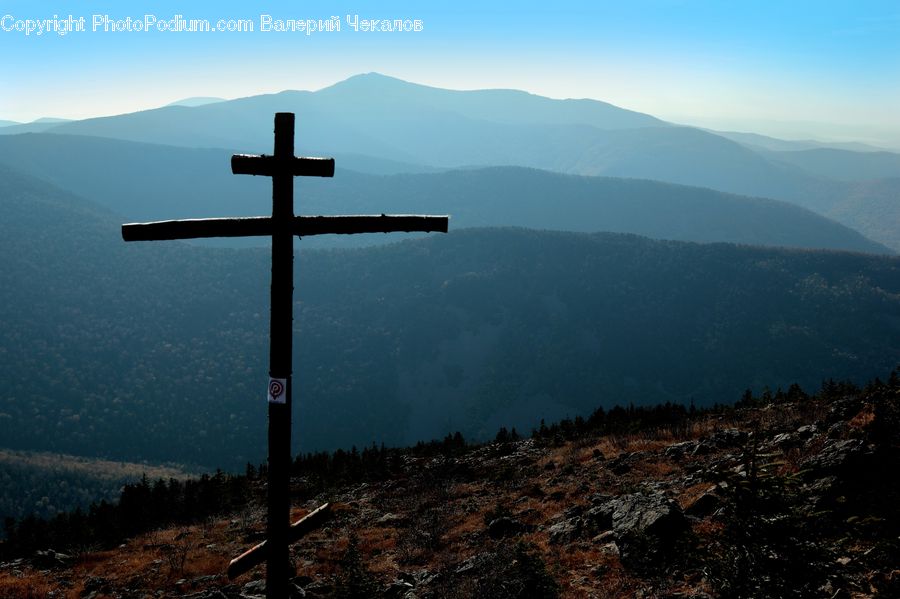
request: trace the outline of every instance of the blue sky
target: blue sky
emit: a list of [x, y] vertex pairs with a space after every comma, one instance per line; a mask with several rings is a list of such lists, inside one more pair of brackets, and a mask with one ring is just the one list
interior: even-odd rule
[[[495, 87], [517, 88], [553, 97], [591, 97], [684, 123], [794, 137], [861, 140], [900, 147], [900, 10], [900, 2], [862, 2], [633, 0], [628, 2], [516, 2], [421, 0], [414, 2], [371, 1], [216, 2], [57, 2], [0, 0], [0, 24], [68, 16], [85, 17], [88, 31], [24, 36], [24, 32], [0, 30], [0, 59], [4, 75], [0, 90], [0, 119], [24, 121], [43, 116], [75, 118], [132, 111], [161, 105], [188, 96], [238, 97], [287, 89], [318, 89], [357, 73], [375, 71], [420, 83], [459, 89]], [[146, 13], [165, 21], [179, 14], [188, 19], [249, 19], [256, 25], [253, 33], [91, 32], [92, 15], [143, 19]], [[258, 31], [262, 13], [281, 19], [341, 17], [342, 32], [284, 33]], [[353, 32], [345, 20], [347, 14], [374, 19], [420, 19], [425, 26], [420, 33]]]

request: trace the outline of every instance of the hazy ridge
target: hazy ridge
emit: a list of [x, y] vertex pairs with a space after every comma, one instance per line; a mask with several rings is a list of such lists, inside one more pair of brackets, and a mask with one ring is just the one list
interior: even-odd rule
[[[369, 249], [301, 252], [297, 263], [295, 370], [298, 386], [297, 438], [304, 449], [385, 443], [402, 444], [459, 429], [473, 439], [494, 433], [501, 424], [530, 428], [540, 420], [584, 413], [600, 405], [667, 402], [731, 402], [748, 386], [798, 383], [814, 388], [825, 375], [860, 380], [888, 371], [900, 361], [896, 340], [900, 311], [900, 260], [859, 254], [654, 241], [632, 235], [535, 232], [522, 229], [482, 229]], [[264, 395], [253, 381], [265, 381], [269, 268], [266, 251], [195, 248], [176, 243], [126, 244], [119, 239], [119, 219], [106, 210], [39, 181], [6, 170], [0, 188], [4, 214], [0, 242], [6, 262], [0, 274], [2, 437], [9, 448], [75, 453], [118, 459], [183, 462], [232, 467], [259, 460], [264, 450]]]

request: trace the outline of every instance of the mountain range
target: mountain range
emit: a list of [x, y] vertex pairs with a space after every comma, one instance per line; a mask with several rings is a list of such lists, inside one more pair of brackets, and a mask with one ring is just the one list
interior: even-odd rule
[[[351, 155], [337, 158], [338, 174], [333, 180], [298, 179], [295, 184], [297, 210], [302, 213], [400, 213], [427, 212], [452, 214], [454, 228], [478, 226], [508, 226], [588, 232], [603, 231], [641, 234], [652, 238], [705, 242], [717, 241], [756, 245], [836, 249], [877, 253], [893, 253], [889, 248], [871, 241], [850, 228], [790, 203], [648, 180], [570, 175], [520, 167], [488, 167], [403, 173], [402, 166]], [[87, 136], [43, 134], [0, 136], [0, 162], [99, 203], [130, 220], [156, 220], [227, 215], [252, 216], [270, 211], [267, 180], [233, 176], [228, 168], [230, 151], [167, 146]], [[303, 241], [304, 247], [385, 243], [396, 238], [379, 235], [336, 238], [311, 238]], [[228, 239], [216, 243], [243, 246], [265, 242]], [[347, 169], [376, 171], [363, 173]]]
[[198, 599], [259, 597], [264, 585], [258, 569], [228, 583], [222, 574], [230, 558], [263, 538], [271, 260], [267, 239], [124, 243], [120, 225], [133, 221], [269, 214], [272, 190], [268, 177], [234, 177], [228, 165], [232, 153], [270, 153], [272, 114], [297, 113], [297, 153], [336, 157], [335, 177], [295, 179], [295, 212], [302, 214], [450, 213], [450, 234], [309, 237], [294, 244], [292, 513], [300, 516], [321, 505], [329, 520], [292, 547], [295, 595], [315, 597], [735, 596], [898, 596], [900, 412], [900, 154], [863, 144], [793, 140], [683, 126], [596, 100], [546, 98], [516, 90], [446, 91], [369, 72], [318, 91], [289, 91], [230, 100], [201, 96], [134, 113], [72, 121], [46, 118], [27, 123], [0, 120], [0, 530], [0, 597], [160, 595]]
[[334, 180], [297, 180], [298, 213], [450, 212], [452, 234], [383, 245], [399, 237], [375, 235], [342, 243], [366, 249], [335, 249], [342, 242], [313, 238], [298, 243], [295, 370], [304, 413], [296, 427], [303, 449], [384, 443], [404, 444], [458, 430], [479, 439], [506, 425], [528, 429], [543, 417], [556, 419], [613, 403], [732, 402], [746, 386], [799, 383], [814, 387], [825, 374], [861, 380], [883, 373], [900, 362], [896, 339], [900, 288], [897, 259], [885, 256], [898, 247], [898, 155], [869, 148], [819, 147], [684, 127], [593, 100], [553, 100], [513, 90], [450, 91], [369, 73], [316, 92], [289, 92], [209, 103], [198, 101], [130, 114], [68, 122], [37, 122], [0, 128], [2, 340], [0, 431], [8, 448], [233, 467], [261, 455], [263, 425], [252, 381], [265, 379], [267, 251], [170, 243], [124, 245], [117, 230], [123, 221], [268, 213], [270, 184], [265, 178], [232, 177], [227, 166], [231, 152], [269, 151], [272, 112], [293, 109], [298, 115], [298, 153], [334, 154], [340, 167]]
[[[656, 118], [592, 100], [553, 100], [514, 90], [454, 91], [422, 86], [373, 73], [357, 76], [316, 92], [290, 91], [195, 106], [170, 106], [129, 114], [61, 123], [0, 128], [0, 133], [35, 131], [95, 136], [196, 148], [221, 148], [246, 152], [269, 152], [272, 114], [277, 111], [295, 111], [298, 115], [298, 152], [360, 155], [420, 169], [483, 166], [521, 166], [574, 174], [640, 178], [709, 188], [724, 192], [789, 201], [834, 219], [895, 250], [900, 249], [900, 234], [872, 224], [900, 221], [899, 155], [887, 152], [857, 152], [839, 148], [781, 151], [759, 148], [757, 137], [734, 142], [735, 136], [670, 124]], [[873, 186], [881, 192], [870, 195]]]

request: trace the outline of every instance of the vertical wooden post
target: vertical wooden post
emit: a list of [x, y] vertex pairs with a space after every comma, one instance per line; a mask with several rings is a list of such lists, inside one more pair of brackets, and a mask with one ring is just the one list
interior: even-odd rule
[[[314, 217], [293, 217], [293, 177], [298, 176], [332, 177], [334, 173], [334, 158], [294, 158], [294, 113], [277, 113], [275, 117], [274, 156], [232, 155], [231, 164], [233, 174], [272, 176], [272, 217], [203, 219], [124, 224], [121, 228], [125, 241], [203, 238], [217, 236], [272, 235], [270, 339], [270, 357], [268, 399], [268, 421], [267, 540], [233, 561], [229, 568], [229, 576], [237, 576], [265, 558], [267, 562], [266, 586], [268, 599], [286, 599], [291, 572], [289, 547], [292, 537], [290, 521], [290, 497], [292, 374], [293, 235], [342, 234], [372, 232], [448, 231], [448, 216], [389, 215]], [[293, 527], [293, 539], [320, 522], [327, 512], [324, 506]]]
[[[270, 391], [268, 409], [268, 431], [267, 538], [269, 545], [266, 580], [266, 595], [268, 599], [286, 599], [290, 566], [288, 532], [290, 524], [290, 466], [292, 383], [291, 379], [292, 359], [293, 237], [292, 233], [293, 209], [293, 176], [288, 168], [276, 168], [273, 178], [273, 214], [270, 340], [270, 378], [284, 380], [284, 403], [273, 402]], [[274, 155], [276, 162], [287, 166], [294, 157], [294, 113], [276, 113]]]

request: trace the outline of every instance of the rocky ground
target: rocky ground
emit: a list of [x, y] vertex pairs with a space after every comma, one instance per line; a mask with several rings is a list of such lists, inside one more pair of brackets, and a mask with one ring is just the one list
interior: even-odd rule
[[[645, 430], [626, 435], [541, 438], [493, 443], [434, 457], [405, 456], [401, 475], [384, 481], [342, 486], [297, 504], [298, 517], [327, 501], [334, 506], [332, 519], [292, 547], [297, 576], [291, 581], [295, 597], [487, 598], [596, 597], [900, 597], [900, 487], [897, 480], [900, 451], [900, 386], [895, 381], [849, 396], [775, 401], [693, 419], [685, 425]], [[0, 597], [188, 597], [196, 599], [237, 599], [264, 596], [264, 573], [261, 566], [231, 581], [224, 574], [228, 561], [261, 539], [264, 513], [258, 503], [225, 519], [142, 535], [109, 552], [85, 549], [72, 556], [49, 551], [0, 565]], [[294, 480], [299, 497], [306, 481]]]

